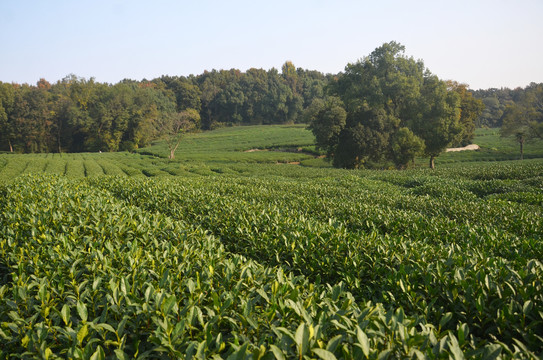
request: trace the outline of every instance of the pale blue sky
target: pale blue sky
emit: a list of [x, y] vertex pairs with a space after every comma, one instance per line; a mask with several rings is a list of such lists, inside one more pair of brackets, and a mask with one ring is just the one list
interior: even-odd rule
[[345, 65], [367, 55], [385, 42], [395, 40], [406, 46], [406, 54], [423, 60], [427, 68], [443, 79], [451, 79], [469, 84], [471, 88], [508, 87], [526, 86], [531, 82], [543, 82], [543, 0], [527, 0], [505, 1], [500, 0], [410, 1], [375, 0], [371, 1], [337, 0], [218, 1], [208, 0], [177, 1], [169, 0], [46, 0], [0, 0], [0, 81], [35, 84], [42, 76], [53, 83], [71, 73], [87, 78], [95, 77], [97, 81], [115, 83], [125, 78], [138, 80], [166, 75], [201, 74], [204, 70], [219, 69], [278, 68], [289, 59], [295, 66], [330, 73], [342, 72]]

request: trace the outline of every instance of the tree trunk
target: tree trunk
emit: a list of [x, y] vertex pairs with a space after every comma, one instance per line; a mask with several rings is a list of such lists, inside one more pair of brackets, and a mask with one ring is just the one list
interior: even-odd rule
[[170, 154], [169, 159], [172, 160], [173, 160], [175, 156], [175, 152], [178, 147], [178, 146], [180, 142], [180, 138], [175, 145], [170, 147]]
[[524, 140], [523, 138], [520, 142], [519, 140], [520, 146], [520, 160], [523, 160], [523, 150]]
[[429, 166], [431, 169], [435, 169], [435, 158], [434, 156], [430, 156], [430, 159]]
[[10, 152], [13, 153], [13, 148], [11, 142], [11, 140], [8, 140], [9, 148], [10, 148]]

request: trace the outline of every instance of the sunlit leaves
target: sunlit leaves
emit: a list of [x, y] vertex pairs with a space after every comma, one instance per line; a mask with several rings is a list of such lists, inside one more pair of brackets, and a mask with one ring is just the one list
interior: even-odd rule
[[[113, 358], [151, 357], [254, 358], [471, 358], [537, 354], [540, 344], [542, 276], [539, 206], [495, 199], [492, 194], [513, 194], [519, 185], [512, 180], [494, 181], [481, 185], [475, 176], [485, 177], [491, 174], [437, 173], [432, 175], [380, 174], [304, 180], [225, 178], [161, 180], [114, 178], [73, 181], [57, 177], [25, 176], [0, 188], [0, 205], [7, 210], [1, 214], [0, 262], [6, 279], [0, 288], [0, 336], [5, 354], [27, 353], [28, 357]], [[522, 169], [494, 168], [492, 173], [514, 177], [525, 184], [522, 191], [537, 194], [537, 171], [527, 166]]]

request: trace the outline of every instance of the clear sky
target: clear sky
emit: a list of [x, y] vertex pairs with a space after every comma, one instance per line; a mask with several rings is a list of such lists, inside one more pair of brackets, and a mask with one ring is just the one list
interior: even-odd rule
[[442, 79], [450, 79], [469, 84], [472, 89], [527, 86], [530, 82], [543, 82], [543, 0], [427, 0], [379, 0], [365, 1], [343, 0], [221, 0], [143, 0], [0, 0], [0, 81], [35, 84], [42, 77], [53, 83], [71, 73], [84, 78], [96, 77], [96, 81], [114, 83], [126, 78], [138, 80], [166, 75], [197, 75], [205, 70], [218, 69], [279, 68], [288, 59], [297, 67], [331, 73], [343, 71], [346, 64], [370, 54], [376, 47], [393, 40], [406, 45], [406, 54], [423, 60], [427, 68]]

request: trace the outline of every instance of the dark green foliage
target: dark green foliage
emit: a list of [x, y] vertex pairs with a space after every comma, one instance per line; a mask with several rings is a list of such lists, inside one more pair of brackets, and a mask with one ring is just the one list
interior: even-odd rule
[[[403, 55], [405, 47], [395, 42], [384, 44], [369, 55], [354, 64], [349, 64], [336, 82], [330, 84], [330, 91], [342, 99], [347, 113], [346, 121], [338, 136], [327, 137], [337, 140], [333, 146], [335, 150], [333, 162], [335, 166], [350, 168], [366, 167], [368, 163], [385, 163], [392, 160], [398, 168], [404, 168], [423, 148], [434, 168], [434, 160], [445, 148], [458, 139], [469, 139], [473, 132], [473, 118], [466, 115], [463, 122], [460, 121], [460, 95], [455, 91], [449, 91], [446, 84], [424, 68], [422, 61], [416, 61]], [[316, 133], [318, 146], [330, 148], [329, 144], [318, 142], [328, 138]], [[334, 124], [334, 133], [338, 132]]]
[[4, 235], [0, 242], [3, 280], [0, 290], [0, 336], [2, 340], [1, 356], [32, 358], [178, 358], [183, 357], [212, 358], [296, 358], [311, 357], [357, 359], [363, 356], [422, 357], [438, 358], [452, 354], [477, 354], [484, 351], [510, 351], [501, 345], [491, 344], [476, 350], [466, 327], [458, 335], [437, 329], [405, 314], [402, 309], [386, 310], [382, 305], [356, 301], [341, 283], [334, 285], [319, 285], [276, 267], [264, 266], [242, 256], [226, 252], [220, 242], [198, 226], [192, 226], [158, 213], [151, 214], [142, 209], [111, 197], [111, 193], [79, 181], [34, 176], [22, 178], [16, 184], [2, 188], [1, 205], [15, 210], [0, 216], [0, 222]]
[[[169, 161], [164, 147], [152, 150], [165, 157], [125, 153], [0, 155], [0, 234], [0, 357], [46, 358], [135, 357], [162, 358], [196, 357], [311, 358], [449, 358], [538, 358], [543, 352], [543, 283], [542, 161], [459, 164], [431, 170], [384, 171], [317, 169], [275, 163], [282, 153], [267, 151], [245, 153], [241, 149], [289, 147], [311, 143], [311, 133], [300, 126], [257, 127], [229, 128], [190, 136], [183, 148], [185, 159]], [[290, 160], [300, 156], [297, 152], [284, 154]], [[494, 137], [486, 146], [499, 146]]]
[[35, 152], [131, 151], [149, 145], [150, 141], [161, 137], [161, 119], [191, 110], [198, 112], [201, 119], [198, 128], [209, 129], [233, 125], [302, 123], [302, 111], [315, 99], [323, 97], [327, 78], [320, 72], [295, 69], [293, 63], [287, 62], [281, 75], [277, 70], [251, 69], [244, 73], [236, 69], [206, 72], [198, 76], [182, 77], [165, 76], [149, 81], [124, 80], [114, 85], [100, 83], [71, 75], [52, 85], [43, 79], [34, 86], [0, 83], [0, 150], [29, 153]]
[[518, 88], [512, 90], [508, 88], [499, 88], [501, 89], [492, 88], [490, 89], [482, 89], [473, 91], [474, 97], [481, 100], [484, 104], [485, 107], [482, 113], [476, 121], [476, 127], [501, 127], [502, 123], [502, 117], [506, 106], [512, 105], [519, 100], [521, 93], [525, 90]]
[[20, 152], [65, 152], [130, 150], [147, 145], [156, 134], [154, 122], [158, 114], [175, 111], [175, 102], [168, 99], [167, 91], [147, 87], [143, 82], [138, 84], [123, 82], [113, 85], [96, 83], [93, 79], [85, 80], [71, 75], [53, 85], [48, 84], [45, 80], [38, 82], [37, 86], [2, 84], [2, 88], [11, 87], [16, 100], [7, 113], [7, 121], [0, 116], [0, 126], [2, 130], [0, 138], [0, 148]]
[[463, 129], [460, 120], [460, 97], [455, 91], [448, 91], [446, 84], [435, 76], [426, 76], [424, 80], [424, 85], [421, 92], [422, 97], [419, 106], [421, 113], [414, 121], [414, 132], [423, 139], [425, 147], [425, 153], [430, 159], [430, 168], [434, 168], [434, 159], [438, 156], [462, 134]]
[[516, 104], [507, 106], [504, 111], [502, 118], [502, 126], [500, 132], [503, 137], [513, 137], [520, 144], [520, 159], [524, 158], [524, 145], [527, 141], [536, 140], [543, 140], [543, 84], [531, 84], [522, 95]]
[[346, 114], [342, 103], [340, 99], [335, 97], [330, 97], [324, 100], [316, 99], [307, 110], [305, 115], [306, 121], [310, 124], [309, 128], [315, 136], [317, 145], [320, 149], [325, 150], [328, 156], [334, 156], [339, 141], [338, 137], [345, 126]]
[[468, 84], [460, 84], [454, 81], [449, 80], [446, 82], [449, 90], [456, 92], [459, 96], [460, 100], [460, 120], [462, 131], [452, 145], [454, 147], [466, 146], [466, 145], [471, 144], [475, 134], [475, 129], [477, 121], [485, 108], [484, 104], [481, 100], [477, 99], [473, 96], [472, 92], [468, 91]]
[[393, 137], [391, 141], [391, 154], [390, 156], [399, 169], [404, 169], [412, 162], [413, 162], [416, 156], [422, 154], [425, 146], [424, 142], [409, 129], [405, 127], [399, 129], [397, 133]]

